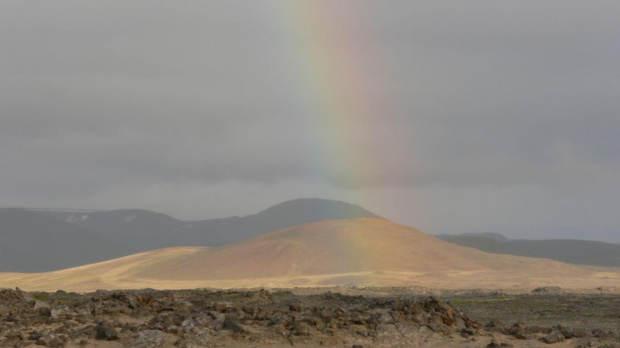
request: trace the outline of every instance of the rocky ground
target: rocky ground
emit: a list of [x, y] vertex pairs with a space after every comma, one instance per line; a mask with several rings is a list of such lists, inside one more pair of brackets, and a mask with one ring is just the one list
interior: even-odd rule
[[620, 334], [620, 298], [619, 294], [597, 293], [566, 293], [546, 288], [542, 288], [529, 293], [516, 295], [499, 292], [483, 294], [444, 295], [438, 297], [465, 312], [471, 317], [480, 322], [486, 323], [495, 319], [499, 319], [505, 322], [512, 323], [521, 321], [531, 326], [551, 326], [558, 325], [577, 328], [598, 329], [610, 330]]
[[[140, 348], [163, 347], [296, 347], [434, 347], [452, 346], [465, 347], [620, 347], [618, 335], [612, 324], [604, 328], [592, 326], [570, 327], [563, 325], [526, 325], [501, 311], [519, 306], [494, 308], [506, 294], [440, 294], [439, 298], [409, 293], [368, 296], [344, 295], [339, 293], [297, 294], [287, 290], [227, 291], [192, 290], [166, 291], [145, 290], [133, 291], [102, 291], [86, 294], [60, 292], [52, 293], [30, 293], [4, 288], [0, 293], [0, 347], [129, 347]], [[493, 309], [477, 313], [478, 322], [467, 315], [460, 309], [474, 310], [486, 306]], [[620, 314], [617, 300], [605, 299], [603, 307], [612, 306], [608, 313]]]

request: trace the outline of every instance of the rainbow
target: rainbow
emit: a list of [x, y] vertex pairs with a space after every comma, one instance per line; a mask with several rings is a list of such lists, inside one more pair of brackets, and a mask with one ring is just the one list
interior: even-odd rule
[[308, 155], [321, 170], [316, 174], [340, 186], [351, 187], [373, 184], [380, 180], [386, 168], [380, 161], [381, 151], [373, 137], [382, 132], [381, 119], [377, 113], [386, 111], [386, 101], [382, 99], [380, 105], [367, 88], [372, 85], [368, 77], [371, 64], [361, 52], [365, 51], [359, 46], [364, 42], [363, 29], [366, 25], [364, 4], [347, 2], [347, 6], [335, 1], [286, 1], [277, 3], [278, 15], [289, 34], [290, 48], [288, 55], [289, 71], [297, 80], [295, 84], [303, 100], [310, 100], [312, 104], [308, 106], [317, 121], [311, 137], [318, 142], [310, 147], [316, 152]]

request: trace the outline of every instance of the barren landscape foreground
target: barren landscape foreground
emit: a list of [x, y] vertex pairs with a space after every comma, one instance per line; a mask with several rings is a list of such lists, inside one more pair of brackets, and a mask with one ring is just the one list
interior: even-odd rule
[[619, 330], [617, 309], [619, 302], [618, 296], [601, 294], [581, 295], [567, 295], [555, 288], [540, 288], [528, 294], [514, 295], [500, 292], [485, 294], [477, 292], [447, 291], [437, 292], [438, 297], [429, 297], [425, 291], [388, 288], [351, 290], [364, 296], [340, 294], [347, 289], [314, 290], [300, 287], [301, 292], [280, 290], [274, 291], [213, 291], [205, 290], [159, 291], [155, 290], [109, 291], [81, 294], [64, 292], [46, 293], [5, 289], [0, 291], [0, 347], [73, 347], [138, 348], [179, 347], [185, 348], [214, 347], [336, 347], [340, 348], [387, 347], [466, 347], [474, 348], [525, 347], [617, 347]]
[[218, 248], [196, 247], [169, 248], [146, 252], [99, 263], [54, 272], [30, 274], [16, 273], [0, 273], [0, 287], [16, 287], [30, 291], [66, 291], [87, 292], [99, 289], [117, 289], [270, 288], [323, 287], [343, 286], [348, 287], [424, 287], [438, 289], [501, 289], [519, 291], [527, 291], [544, 286], [555, 286], [576, 291], [598, 288], [603, 288], [613, 292], [620, 288], [620, 270], [612, 268], [579, 266], [548, 260], [487, 253], [445, 242], [412, 228], [377, 218], [361, 218], [346, 220], [332, 220], [296, 226]]
[[47, 273], [0, 273], [0, 288], [16, 288], [0, 290], [0, 347], [99, 347], [103, 348], [212, 347], [415, 347], [531, 347], [543, 344], [558, 347], [618, 347], [620, 270], [611, 268], [571, 265], [557, 261], [487, 253], [445, 242], [414, 229], [379, 218], [360, 218], [344, 220], [330, 220], [294, 226], [221, 247], [177, 247], [149, 251], [98, 263]]
[[107, 348], [136, 347], [317, 347], [530, 347], [542, 344], [560, 347], [614, 347], [618, 340], [618, 294], [620, 290], [620, 273], [617, 269], [566, 264], [557, 261], [487, 253], [449, 243], [416, 230], [381, 218], [366, 218], [330, 220], [298, 225], [219, 247], [177, 247], [149, 251], [94, 264], [46, 273], [0, 273], [0, 287], [11, 288], [0, 292], [0, 347], [98, 347]]
[[474, 1], [262, 0], [159, 2], [139, 0], [73, 1], [0, 1], [0, 348], [272, 348], [295, 347], [365, 348], [420, 347], [513, 348], [620, 348], [620, 73], [620, 1]]

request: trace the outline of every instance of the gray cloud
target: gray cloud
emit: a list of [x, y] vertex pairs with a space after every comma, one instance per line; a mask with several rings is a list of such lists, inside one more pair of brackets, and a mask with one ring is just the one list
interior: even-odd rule
[[[357, 201], [395, 220], [426, 228], [428, 232], [493, 230], [533, 236], [578, 236], [587, 229], [599, 239], [616, 240], [620, 222], [610, 207], [617, 206], [620, 174], [619, 106], [620, 8], [617, 2], [529, 1], [470, 3], [315, 1], [302, 3], [235, 1], [183, 4], [132, 2], [34, 4], [14, 1], [0, 4], [0, 42], [4, 50], [0, 65], [0, 204], [4, 206], [71, 206], [109, 209], [124, 206], [153, 208], [187, 219], [250, 213], [282, 200], [308, 195]], [[512, 214], [518, 206], [537, 207], [527, 216]], [[479, 209], [463, 198], [484, 197]], [[406, 208], [427, 206], [420, 215]]]

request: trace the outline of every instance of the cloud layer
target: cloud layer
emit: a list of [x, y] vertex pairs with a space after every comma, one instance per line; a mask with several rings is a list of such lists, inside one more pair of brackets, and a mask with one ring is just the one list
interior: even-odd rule
[[0, 65], [0, 198], [2, 206], [44, 206], [111, 209], [129, 206], [154, 209], [182, 218], [201, 218], [252, 213], [284, 199], [312, 196], [350, 200], [393, 219], [439, 233], [496, 231], [518, 237], [582, 237], [619, 241], [620, 219], [615, 217], [620, 189], [620, 142], [619, 138], [620, 52], [620, 6], [616, 2], [526, 1], [479, 4], [463, 3], [320, 1], [290, 3], [241, 1], [155, 5], [145, 2], [36, 4], [13, 1], [0, 4], [0, 41], [4, 50]]

